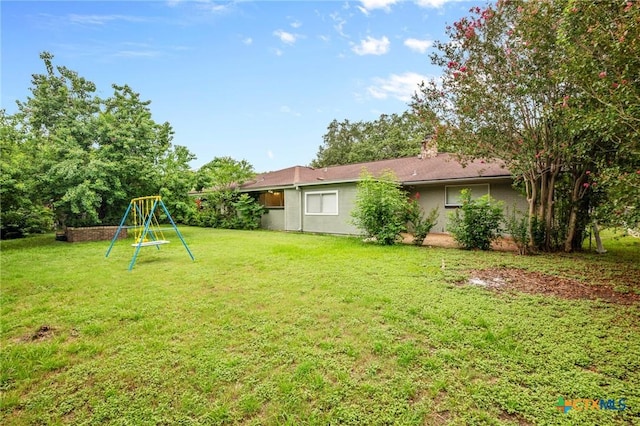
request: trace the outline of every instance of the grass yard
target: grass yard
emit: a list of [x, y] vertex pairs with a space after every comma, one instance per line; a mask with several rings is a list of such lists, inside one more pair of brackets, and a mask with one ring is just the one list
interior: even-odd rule
[[[640, 424], [640, 305], [634, 298], [640, 297], [640, 240], [607, 238], [608, 253], [523, 257], [508, 253], [407, 246], [385, 247], [366, 245], [357, 239], [260, 231], [230, 231], [181, 227], [196, 260], [192, 262], [176, 236], [159, 250], [144, 247], [132, 272], [127, 269], [133, 250], [128, 240], [117, 243], [108, 259], [104, 257], [109, 242], [75, 243], [56, 242], [51, 235], [1, 242], [1, 394], [0, 421], [3, 425], [38, 424], [410, 424], [415, 425], [468, 424]], [[596, 288], [605, 286], [622, 297], [615, 302], [526, 293], [465, 284], [473, 270], [509, 270], [515, 269], [553, 289], [555, 279]], [[625, 400], [625, 411], [571, 409], [566, 415], [555, 408], [559, 397]]]

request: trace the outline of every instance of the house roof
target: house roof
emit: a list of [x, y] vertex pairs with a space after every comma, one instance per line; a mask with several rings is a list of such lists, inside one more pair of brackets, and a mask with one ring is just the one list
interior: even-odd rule
[[302, 186], [332, 183], [355, 182], [359, 180], [362, 170], [365, 169], [376, 177], [386, 170], [392, 170], [402, 184], [406, 185], [455, 180], [473, 180], [481, 178], [508, 178], [512, 176], [503, 163], [498, 161], [490, 162], [475, 160], [464, 165], [457, 161], [450, 153], [440, 153], [433, 157], [424, 159], [417, 157], [410, 157], [384, 160], [314, 169], [306, 166], [296, 166], [270, 172], [258, 174], [254, 180], [247, 182], [241, 186], [241, 190], [247, 191], [271, 188]]

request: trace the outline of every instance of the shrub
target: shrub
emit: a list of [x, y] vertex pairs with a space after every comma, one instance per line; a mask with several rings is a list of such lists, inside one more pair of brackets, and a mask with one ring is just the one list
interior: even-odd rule
[[364, 170], [358, 183], [355, 207], [351, 214], [353, 219], [352, 223], [365, 232], [367, 236], [375, 239], [377, 243], [384, 245], [393, 245], [400, 239], [400, 233], [406, 231], [407, 217], [407, 201], [406, 194], [402, 191], [395, 175], [390, 171], [385, 171], [380, 177], [376, 178]]
[[503, 218], [502, 205], [494, 200], [487, 194], [472, 201], [469, 189], [463, 189], [461, 193], [462, 206], [450, 215], [450, 224], [448, 229], [452, 234], [455, 240], [466, 249], [474, 249], [489, 250], [492, 242], [496, 240], [500, 235]]
[[435, 225], [439, 214], [437, 207], [433, 209], [427, 215], [424, 210], [420, 205], [417, 199], [409, 199], [408, 222], [412, 225], [413, 231], [413, 244], [416, 245], [421, 246], [428, 234]]
[[256, 229], [260, 227], [261, 216], [265, 211], [264, 207], [259, 204], [258, 201], [247, 194], [241, 194], [237, 191], [225, 190], [217, 191], [207, 192], [199, 202], [197, 212], [192, 222], [198, 226], [231, 229]]
[[517, 210], [514, 205], [514, 209], [506, 214], [504, 222], [505, 226], [505, 230], [512, 238], [518, 248], [519, 254], [524, 255], [529, 253], [529, 246], [531, 239], [528, 230], [528, 225], [529, 223], [528, 216]]

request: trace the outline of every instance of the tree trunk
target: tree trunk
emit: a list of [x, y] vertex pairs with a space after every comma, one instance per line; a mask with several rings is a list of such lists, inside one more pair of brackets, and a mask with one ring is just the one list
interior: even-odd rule
[[600, 237], [598, 225], [596, 220], [595, 219], [592, 223], [592, 227], [594, 234], [596, 242], [596, 252], [600, 254], [606, 253], [607, 250], [603, 247], [602, 241]]
[[578, 212], [579, 207], [578, 202], [580, 199], [580, 187], [583, 179], [580, 177], [574, 180], [574, 186], [571, 194], [570, 207], [570, 211], [568, 223], [567, 228], [567, 232], [564, 244], [564, 251], [569, 252], [573, 251], [573, 242], [575, 234]]
[[530, 249], [535, 249], [534, 228], [533, 230], [534, 222], [535, 212], [537, 193], [537, 189], [535, 177], [530, 179], [525, 178], [525, 184], [527, 192], [528, 210], [528, 217], [529, 221], [528, 223], [529, 245]]
[[541, 182], [540, 187], [540, 201], [538, 213], [538, 217], [541, 223], [544, 223], [544, 242], [542, 248], [545, 251], [551, 251], [551, 238], [553, 226], [552, 220], [553, 216], [551, 211], [553, 204], [549, 201], [553, 199], [553, 188], [550, 184], [551, 176], [549, 172], [545, 172], [540, 179]]
[[552, 240], [554, 212], [554, 198], [555, 182], [557, 174], [558, 173], [553, 169], [549, 176], [549, 181], [547, 189], [547, 199], [545, 205], [546, 209], [545, 214], [545, 250], [552, 250]]

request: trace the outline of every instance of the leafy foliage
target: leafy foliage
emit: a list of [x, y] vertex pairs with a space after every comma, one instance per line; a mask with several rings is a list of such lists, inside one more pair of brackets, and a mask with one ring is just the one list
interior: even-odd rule
[[431, 229], [436, 225], [439, 214], [437, 207], [433, 209], [427, 214], [421, 206], [417, 198], [413, 198], [408, 201], [408, 221], [411, 226], [411, 230], [413, 233], [413, 244], [416, 245], [421, 246]]
[[227, 229], [259, 229], [261, 222], [261, 218], [265, 211], [264, 207], [260, 205], [256, 199], [247, 194], [232, 190], [223, 190], [206, 192], [197, 201], [198, 207], [195, 215], [190, 223], [197, 226]]
[[529, 253], [530, 236], [529, 233], [529, 220], [528, 216], [517, 210], [514, 205], [512, 210], [506, 212], [504, 219], [504, 229], [511, 237], [518, 248], [519, 254], [524, 255]]
[[[502, 159], [523, 185], [529, 202], [529, 235], [533, 236], [535, 223], [545, 233], [540, 247], [547, 250], [561, 248], [568, 251], [580, 246], [581, 236], [590, 212], [609, 200], [619, 199], [622, 194], [612, 186], [606, 197], [595, 197], [588, 172], [598, 174], [608, 169], [611, 175], [617, 170], [610, 165], [619, 165], [624, 173], [635, 173], [639, 168], [637, 113], [640, 103], [638, 92], [640, 22], [638, 18], [640, 6], [637, 2], [595, 3], [567, 0], [549, 2], [516, 0], [499, 2], [486, 8], [472, 7], [469, 15], [446, 29], [451, 41], [436, 44], [439, 51], [432, 56], [432, 62], [445, 70], [442, 80], [424, 83], [411, 105], [418, 115], [435, 126], [437, 140], [446, 143], [466, 158]], [[636, 211], [640, 197], [635, 197], [630, 211]]]
[[3, 110], [0, 110], [0, 197], [1, 201], [0, 220], [0, 235], [2, 239], [20, 237], [35, 233], [52, 230], [53, 216], [51, 209], [40, 203], [38, 195], [32, 191], [36, 175], [33, 163], [22, 147], [25, 142], [26, 135], [19, 131], [12, 117], [7, 117]]
[[420, 144], [427, 134], [431, 133], [432, 129], [425, 126], [424, 122], [411, 112], [407, 111], [401, 114], [382, 115], [376, 120], [372, 122], [351, 122], [347, 120], [340, 122], [333, 120], [329, 125], [326, 133], [323, 137], [323, 145], [319, 147], [316, 157], [311, 163], [311, 167], [322, 167], [412, 156], [418, 154], [420, 150]]
[[252, 165], [245, 160], [236, 160], [230, 157], [217, 157], [200, 168], [196, 174], [196, 190], [228, 190], [235, 186], [239, 186], [256, 175]]
[[400, 237], [401, 232], [407, 231], [407, 197], [392, 171], [386, 171], [376, 178], [365, 170], [361, 174], [357, 189], [355, 208], [351, 212], [354, 224], [365, 232], [368, 237], [374, 238], [377, 243], [384, 245], [391, 245], [396, 243]]
[[176, 208], [176, 219], [184, 220], [193, 208], [187, 200], [187, 193], [192, 187], [193, 179], [187, 163], [195, 158], [185, 147], [171, 145], [173, 132], [169, 123], [158, 124], [153, 119], [149, 107], [150, 101], [144, 101], [128, 86], [113, 85], [114, 92], [111, 97], [100, 99], [96, 94], [95, 84], [63, 66], [53, 66], [53, 55], [45, 52], [40, 55], [47, 73], [33, 75], [31, 94], [25, 101], [17, 101], [19, 111], [9, 118], [2, 114], [3, 151], [11, 151], [11, 160], [3, 161], [3, 177], [9, 187], [2, 192], [3, 212], [12, 217], [20, 216], [25, 209], [40, 214], [43, 220], [20, 225], [25, 232], [32, 232], [34, 227], [44, 230], [49, 229], [48, 216], [43, 214], [45, 208], [53, 212], [57, 227], [117, 224], [131, 198], [161, 193], [170, 209]]
[[204, 188], [204, 193], [197, 201], [198, 207], [195, 215], [191, 223], [199, 226], [230, 229], [256, 229], [260, 227], [262, 214], [266, 213], [264, 207], [260, 205], [256, 199], [247, 194], [242, 194], [236, 189], [242, 184], [255, 176], [253, 166], [245, 160], [235, 160], [229, 157], [217, 157], [197, 170], [195, 178], [196, 182], [195, 187], [201, 192]]
[[501, 203], [494, 200], [487, 194], [476, 199], [471, 199], [471, 192], [467, 189], [461, 190], [461, 207], [450, 214], [450, 222], [448, 230], [453, 235], [454, 239], [466, 249], [474, 249], [489, 250], [493, 241], [499, 237], [501, 232], [501, 226], [503, 219], [503, 212]]

